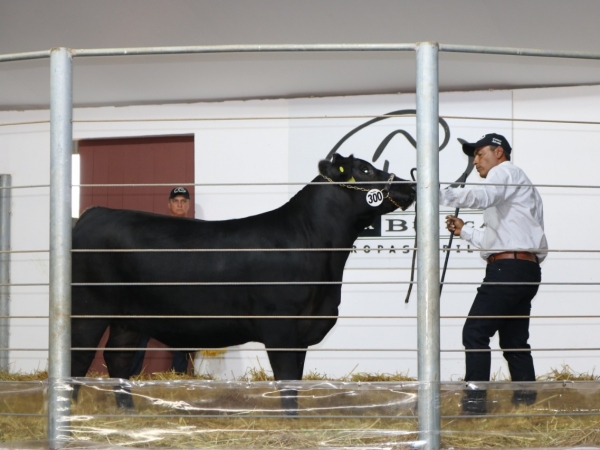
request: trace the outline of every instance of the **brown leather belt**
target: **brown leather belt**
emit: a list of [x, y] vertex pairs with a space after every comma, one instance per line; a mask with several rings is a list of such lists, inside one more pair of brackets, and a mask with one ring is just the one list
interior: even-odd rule
[[487, 258], [487, 262], [491, 263], [497, 260], [504, 259], [515, 259], [526, 260], [534, 262], [538, 262], [538, 258], [535, 254], [530, 252], [512, 251], [504, 252], [493, 254]]

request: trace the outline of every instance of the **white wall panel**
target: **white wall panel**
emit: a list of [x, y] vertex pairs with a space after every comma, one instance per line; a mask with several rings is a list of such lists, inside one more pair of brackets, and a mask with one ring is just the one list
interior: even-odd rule
[[[312, 119], [306, 117], [379, 115], [396, 110], [414, 108], [414, 94], [386, 95], [105, 108], [76, 109], [75, 120], [114, 120], [110, 122], [75, 122], [74, 139], [194, 133], [196, 149], [196, 183], [307, 183], [317, 175], [317, 164], [343, 135], [369, 117]], [[596, 172], [600, 155], [594, 148], [600, 132], [599, 125], [554, 124], [505, 121], [511, 118], [599, 121], [600, 87], [568, 88], [444, 93], [440, 97], [440, 115], [461, 117], [448, 119], [452, 138], [440, 157], [441, 181], [455, 181], [465, 168], [467, 160], [455, 138], [475, 139], [492, 130], [505, 135], [513, 146], [514, 163], [522, 167], [534, 183], [598, 184]], [[382, 238], [360, 238], [355, 245], [364, 251], [350, 255], [344, 281], [409, 281], [410, 254], [377, 250], [377, 246], [412, 246], [414, 213], [410, 211], [382, 218]], [[540, 188], [545, 204], [546, 227], [551, 249], [600, 248], [595, 228], [599, 194], [594, 190]], [[49, 161], [49, 125], [24, 125], [0, 128], [0, 173], [12, 173], [14, 185], [48, 183]], [[288, 200], [301, 186], [200, 186], [196, 187], [196, 216], [211, 221], [245, 216], [273, 209]], [[332, 332], [315, 348], [416, 349], [416, 319], [365, 319], [340, 319]], [[334, 376], [355, 372], [404, 372], [416, 377], [416, 354], [411, 351], [318, 352], [310, 353], [305, 368]], [[340, 314], [355, 316], [394, 316], [411, 317], [416, 315], [416, 289], [409, 304], [404, 303], [406, 284], [380, 285], [344, 285]], [[48, 248], [48, 190], [13, 191], [13, 249]], [[441, 301], [441, 315], [466, 315], [486, 269], [477, 252], [462, 251], [451, 255], [447, 282], [472, 282], [476, 284], [445, 286]], [[531, 319], [531, 344], [537, 348], [597, 346], [594, 331], [599, 328], [596, 319]], [[533, 315], [600, 314], [596, 286], [543, 286], [533, 305]], [[544, 281], [597, 281], [600, 267], [600, 255], [551, 254], [543, 265]], [[371, 160], [376, 147], [387, 134], [401, 127], [415, 137], [415, 117], [385, 120], [356, 134], [342, 146], [339, 153]], [[222, 359], [202, 364], [223, 378], [240, 375], [251, 365], [268, 368], [265, 352], [238, 352], [231, 348]], [[580, 371], [592, 371], [598, 354], [564, 351], [533, 353], [538, 374], [544, 373], [565, 363]], [[416, 150], [401, 136], [397, 134], [375, 166], [382, 167], [384, 159], [390, 160], [390, 170], [405, 179], [416, 162]], [[12, 278], [14, 282], [47, 282], [47, 254], [13, 256]], [[12, 320], [12, 347], [47, 347], [47, 321]], [[47, 313], [47, 288], [12, 288], [12, 313], [18, 315]], [[442, 319], [442, 349], [462, 349], [461, 334], [464, 319]], [[12, 369], [27, 371], [46, 366], [45, 353], [12, 352]], [[459, 353], [442, 353], [442, 378], [456, 380], [464, 375], [464, 355]], [[1, 123], [48, 118], [48, 111], [0, 112]], [[501, 353], [493, 353], [492, 372], [508, 375]], [[407, 222], [405, 231], [388, 231], [390, 219]], [[479, 226], [482, 218], [480, 212], [461, 212]], [[270, 119], [250, 120], [191, 120], [241, 117]], [[475, 171], [468, 181], [480, 181]], [[442, 246], [448, 233], [442, 230]], [[466, 250], [465, 242], [453, 241]], [[451, 211], [442, 207], [442, 217]], [[499, 348], [496, 337], [491, 348]]]
[[[600, 155], [596, 143], [600, 141], [600, 125], [590, 124], [527, 122], [514, 121], [515, 146], [518, 150], [516, 163], [525, 169], [534, 183], [574, 185], [600, 185], [597, 169], [600, 165]], [[596, 225], [599, 219], [600, 189], [539, 188], [544, 200], [545, 227], [550, 248], [559, 250], [576, 249], [600, 249], [600, 239]], [[600, 86], [595, 86], [545, 89], [531, 89], [514, 91], [514, 117], [518, 119], [600, 122]], [[532, 319], [531, 346], [571, 348], [579, 347], [598, 348], [599, 319]], [[600, 290], [598, 286], [542, 286], [533, 306], [532, 315], [600, 315]], [[542, 267], [544, 281], [557, 282], [598, 282], [600, 270], [600, 253], [550, 253]], [[541, 373], [549, 368], [567, 364], [577, 371], [592, 372], [600, 358], [600, 352], [565, 351], [536, 354], [536, 370]]]

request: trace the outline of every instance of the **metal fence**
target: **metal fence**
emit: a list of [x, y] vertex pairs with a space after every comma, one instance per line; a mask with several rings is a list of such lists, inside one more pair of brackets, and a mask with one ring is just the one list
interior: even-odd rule
[[[70, 376], [71, 265], [71, 169], [73, 110], [72, 87], [72, 58], [103, 56], [159, 55], [189, 53], [300, 52], [384, 51], [389, 52], [412, 51], [416, 52], [417, 144], [417, 167], [419, 172], [417, 213], [418, 265], [417, 294], [419, 407], [418, 412], [420, 438], [428, 449], [440, 448], [440, 412], [438, 407], [440, 395], [440, 322], [439, 298], [440, 294], [439, 203], [438, 122], [439, 118], [438, 52], [451, 52], [600, 60], [600, 53], [450, 45], [431, 42], [422, 42], [414, 44], [339, 44], [297, 45], [251, 45], [94, 49], [76, 49], [56, 48], [46, 51], [0, 55], [0, 63], [29, 59], [50, 58], [51, 83], [50, 126], [51, 149], [50, 214], [50, 309], [48, 437], [53, 448], [60, 445], [58, 427], [61, 417], [68, 413], [71, 399], [61, 393], [61, 380]], [[0, 328], [7, 329], [8, 309], [1, 309]], [[5, 259], [10, 251], [4, 242], [7, 233], [3, 233], [3, 245], [0, 256]], [[0, 364], [6, 364], [8, 347], [0, 352]], [[2, 293], [8, 288], [7, 276], [3, 275], [1, 285]], [[4, 183], [2, 189], [4, 203], [10, 190]], [[3, 259], [3, 267], [9, 266]]]

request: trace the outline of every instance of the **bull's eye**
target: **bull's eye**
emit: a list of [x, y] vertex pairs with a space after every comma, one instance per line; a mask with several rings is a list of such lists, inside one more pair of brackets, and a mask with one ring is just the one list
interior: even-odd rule
[[363, 167], [362, 170], [363, 173], [367, 174], [369, 173], [369, 169], [367, 167]]

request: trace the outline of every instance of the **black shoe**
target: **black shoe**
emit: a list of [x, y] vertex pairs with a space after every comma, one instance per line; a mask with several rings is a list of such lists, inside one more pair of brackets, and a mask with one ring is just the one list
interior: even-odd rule
[[483, 415], [487, 414], [487, 398], [486, 391], [482, 390], [468, 390], [464, 391], [465, 394], [462, 399], [462, 415]]
[[514, 406], [530, 406], [536, 402], [537, 395], [537, 391], [533, 390], [515, 390], [511, 401]]

